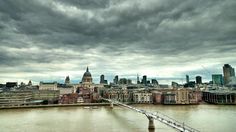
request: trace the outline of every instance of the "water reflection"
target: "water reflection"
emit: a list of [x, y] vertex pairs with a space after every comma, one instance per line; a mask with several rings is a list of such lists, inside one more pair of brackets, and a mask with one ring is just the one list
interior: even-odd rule
[[[54, 108], [32, 109], [0, 110], [0, 123], [1, 121], [0, 130], [6, 132], [14, 131], [15, 132], [29, 131], [40, 132], [62, 132], [66, 131], [73, 132], [81, 131], [92, 132], [101, 132], [106, 131], [117, 132], [128, 132], [132, 131], [139, 132], [164, 132], [175, 132], [175, 130], [155, 120], [155, 130], [148, 130], [148, 120], [146, 116], [135, 112], [128, 109], [118, 107], [114, 107], [114, 109], [110, 109], [109, 107], [99, 107], [99, 109], [83, 109], [83, 107], [68, 107], [64, 108]], [[222, 131], [229, 132], [236, 130], [236, 126], [234, 123], [236, 120], [235, 116], [236, 114], [236, 106], [226, 106], [206, 105], [184, 106], [174, 106], [152, 105], [134, 105], [136, 107], [150, 111], [157, 111], [165, 114], [179, 121], [183, 121], [193, 127], [201, 131], [210, 132], [214, 131], [218, 132]]]

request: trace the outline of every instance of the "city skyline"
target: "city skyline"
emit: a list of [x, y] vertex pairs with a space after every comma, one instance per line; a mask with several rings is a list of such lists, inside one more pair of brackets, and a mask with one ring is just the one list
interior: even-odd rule
[[34, 82], [45, 81], [64, 80], [68, 74], [72, 81], [80, 81], [87, 65], [89, 67], [95, 82], [99, 82], [100, 75], [104, 74], [107, 80], [112, 81], [115, 75], [131, 78], [135, 79], [137, 74], [141, 76], [146, 74], [148, 78], [163, 78], [172, 81], [176, 78], [185, 80], [185, 75], [188, 74], [190, 78], [194, 78], [199, 75], [202, 76], [203, 82], [211, 80], [211, 74], [223, 74], [222, 67], [225, 64], [230, 64], [235, 68], [236, 44], [235, 5], [234, 0], [220, 1], [213, 0], [205, 1], [202, 0], [198, 1], [191, 0], [187, 2], [163, 0], [155, 0], [145, 1], [135, 0], [121, 1], [91, 0], [69, 1], [64, 0], [44, 1], [39, 0], [25, 1], [0, 1], [0, 83], [11, 81], [27, 82], [31, 80]]
[[[214, 83], [213, 76], [214, 75], [220, 75], [223, 77], [224, 74], [213, 74], [211, 75], [211, 79], [207, 80], [206, 78], [201, 78], [203, 77], [198, 75], [200, 74], [197, 74], [197, 76], [192, 76], [186, 75], [184, 79], [184, 77], [176, 78], [178, 77], [172, 77], [167, 78], [161, 77], [152, 77], [154, 76], [149, 77], [146, 75], [142, 75], [137, 74], [136, 76], [134, 75], [127, 76], [121, 75], [116, 75], [112, 76], [111, 74], [107, 76], [101, 73], [99, 77], [95, 76], [92, 75], [93, 81], [91, 81], [95, 84], [103, 83], [106, 81], [107, 85], [109, 83], [113, 83], [115, 78], [118, 77], [119, 80], [117, 81], [120, 81], [120, 79], [126, 79], [131, 80], [132, 85], [133, 84], [137, 84], [137, 81], [141, 82], [144, 77], [145, 76], [146, 80], [151, 82], [153, 78], [161, 84], [167, 84], [169, 85], [173, 83], [178, 83], [184, 85], [182, 84], [187, 84], [190, 82], [194, 82], [197, 84], [197, 78], [199, 79], [198, 81], [201, 83], [210, 83], [212, 80]], [[81, 76], [74, 79], [72, 78], [71, 80], [70, 75], [68, 75], [63, 78], [55, 80], [46, 80], [46, 79], [38, 81], [35, 81], [31, 79], [20, 82], [17, 80], [9, 80], [9, 82], [13, 82], [15, 81], [19, 83], [23, 83], [27, 84], [28, 81], [28, 84], [30, 80], [30, 83], [38, 84], [41, 82], [56, 82], [62, 84], [70, 83], [72, 84], [76, 84], [81, 83], [83, 79], [82, 74]], [[89, 68], [87, 67], [85, 71], [90, 71]], [[226, 64], [223, 66], [228, 65], [230, 64]], [[232, 75], [233, 77], [236, 75]], [[101, 83], [101, 79], [103, 80]], [[90, 72], [88, 73], [92, 74]], [[102, 78], [100, 77], [103, 76]], [[5, 83], [7, 82], [2, 82]]]

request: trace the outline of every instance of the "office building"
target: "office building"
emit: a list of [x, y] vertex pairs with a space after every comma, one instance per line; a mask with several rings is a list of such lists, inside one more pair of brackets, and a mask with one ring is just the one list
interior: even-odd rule
[[212, 77], [212, 83], [218, 86], [222, 86], [224, 84], [223, 79], [223, 75], [221, 74], [213, 74]]
[[158, 81], [156, 79], [152, 79], [151, 82], [153, 85], [158, 85]]
[[123, 85], [128, 83], [126, 78], [122, 78], [119, 80], [119, 84], [123, 84]]
[[202, 96], [202, 98], [205, 102], [213, 104], [224, 104], [222, 105], [229, 104], [236, 104], [236, 97], [235, 99], [236, 93], [233, 91], [203, 91]]
[[137, 73], [137, 84], [140, 84], [139, 75]]
[[127, 84], [132, 84], [132, 80], [131, 79], [127, 79]]
[[176, 93], [176, 104], [189, 104], [189, 89], [183, 88], [181, 88], [175, 91]]
[[116, 84], [118, 84], [119, 80], [119, 78], [117, 74], [113, 80], [113, 83]]
[[189, 83], [189, 75], [186, 75], [186, 83]]
[[196, 76], [196, 84], [202, 84], [202, 77], [200, 76]]
[[224, 81], [225, 85], [229, 84], [230, 80], [231, 77], [235, 77], [235, 72], [234, 68], [230, 67], [232, 66], [228, 64], [225, 64], [223, 67]]
[[147, 84], [147, 77], [148, 76], [144, 75], [142, 80], [142, 84], [146, 86]]
[[138, 92], [134, 92], [133, 97], [134, 103], [153, 103], [153, 98], [152, 93], [151, 93], [144, 91], [136, 91]]
[[171, 91], [167, 91], [169, 92], [163, 92], [163, 104], [176, 104], [176, 96], [175, 92]]
[[105, 80], [105, 76], [103, 75], [101, 75], [100, 78], [100, 84], [108, 84], [107, 80]]
[[10, 91], [6, 92], [0, 92], [0, 106], [18, 106], [28, 104], [32, 99], [32, 92], [30, 91]]
[[7, 82], [6, 85], [7, 90], [8, 89], [12, 88], [16, 88], [18, 85], [18, 83], [16, 82]]
[[103, 75], [101, 75], [100, 78], [100, 84], [104, 84], [105, 80], [105, 76]]
[[54, 103], [58, 101], [60, 96], [60, 91], [58, 90], [34, 90], [36, 91], [31, 91], [33, 92], [32, 95], [33, 100], [45, 100], [49, 103]]
[[180, 85], [176, 82], [172, 82], [171, 85], [173, 88], [178, 88], [179, 86]]

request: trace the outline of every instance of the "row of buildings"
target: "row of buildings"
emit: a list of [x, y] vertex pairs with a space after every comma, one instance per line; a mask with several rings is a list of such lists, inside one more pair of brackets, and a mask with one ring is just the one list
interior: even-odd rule
[[[116, 75], [113, 80], [114, 81], [110, 83], [113, 85], [128, 85], [133, 84], [132, 80], [130, 79], [124, 78], [120, 78], [118, 77], [120, 76]], [[145, 86], [152, 84], [158, 84], [157, 80], [155, 79], [150, 80], [152, 81], [148, 80], [147, 81], [147, 77], [148, 76], [144, 75], [141, 82], [139, 79], [139, 76], [137, 74], [137, 80], [136, 84], [143, 84]], [[100, 84], [106, 84], [107, 86], [108, 82], [106, 79], [105, 81], [105, 75], [101, 75], [100, 78]]]
[[[236, 85], [235, 69], [229, 64], [224, 64], [223, 69], [223, 74], [212, 74], [212, 81], [211, 79], [210, 84], [212, 84], [216, 86], [222, 87], [223, 86], [229, 86]], [[196, 76], [196, 81], [190, 81], [189, 76], [190, 75], [186, 75], [186, 87], [193, 86], [196, 84], [202, 84], [202, 77], [200, 76]]]
[[189, 89], [183, 88], [179, 88], [181, 89], [134, 89], [130, 90], [116, 89], [106, 89], [103, 91], [102, 92], [102, 96], [109, 99], [116, 100], [121, 102], [132, 103], [138, 103], [157, 104], [199, 104], [197, 103], [201, 102], [201, 92], [198, 90]]
[[203, 91], [202, 94], [202, 98], [205, 102], [213, 104], [236, 104], [236, 91], [222, 90], [212, 90], [210, 91]]
[[[71, 84], [69, 76], [67, 76], [65, 80], [65, 84], [59, 84], [56, 82], [40, 82], [38, 86], [32, 85], [31, 81], [27, 84], [22, 84], [18, 87], [17, 83], [11, 82], [5, 84], [5, 90], [0, 91], [0, 106], [15, 106], [26, 105], [47, 104], [54, 103], [59, 104], [88, 103], [101, 102], [100, 97], [112, 99], [123, 102], [130, 103], [137, 103], [160, 104], [197, 104], [203, 100], [204, 101], [209, 103], [220, 104], [236, 104], [236, 93], [230, 91], [228, 92], [215, 90], [211, 91], [205, 87], [203, 89], [199, 87], [204, 85], [199, 85], [192, 87], [187, 86], [185, 89], [183, 85], [181, 86], [173, 82], [171, 87], [166, 86], [158, 84], [157, 80], [154, 79], [150, 82], [145, 75], [140, 82], [137, 75], [137, 84], [133, 85], [131, 80], [124, 78], [119, 79], [118, 76], [115, 76], [113, 84], [107, 85], [107, 81], [104, 75], [101, 76], [100, 84], [94, 84], [92, 76], [87, 66], [87, 68], [82, 78], [82, 81], [78, 84]], [[199, 75], [196, 79], [198, 84], [202, 83], [201, 77]], [[230, 77], [231, 75], [232, 77], [234, 73], [231, 67]], [[187, 82], [191, 84], [187, 75]]]
[[62, 104], [83, 103], [89, 103], [98, 102], [99, 100], [99, 96], [98, 92], [100, 88], [104, 87], [104, 85], [100, 84], [94, 84], [92, 81], [92, 76], [87, 66], [86, 71], [83, 76], [82, 81], [78, 84], [74, 85], [70, 83], [70, 79], [68, 75], [65, 80], [65, 84], [61, 85], [56, 82], [40, 82], [38, 86], [33, 86], [30, 80], [27, 85], [25, 84], [18, 85], [16, 82], [10, 82], [6, 83], [6, 85], [0, 87], [4, 87], [4, 90], [0, 90], [0, 106], [4, 107], [5, 106], [17, 106], [26, 105], [47, 104]]
[[5, 106], [17, 106], [28, 105], [45, 104], [53, 104], [58, 103], [58, 100], [60, 96], [60, 94], [59, 90], [23, 90], [18, 90], [14, 91], [0, 92], [0, 106], [4, 107]]

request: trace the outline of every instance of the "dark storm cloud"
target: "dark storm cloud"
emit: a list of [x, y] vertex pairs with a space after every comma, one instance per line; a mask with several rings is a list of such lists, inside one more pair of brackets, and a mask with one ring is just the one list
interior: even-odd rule
[[[181, 75], [187, 73], [179, 67], [189, 66], [186, 70], [190, 72], [194, 75], [198, 72], [204, 74], [196, 63], [206, 63], [208, 68], [220, 67], [225, 63], [230, 63], [236, 65], [235, 59], [236, 43], [236, 19], [235, 10], [236, 2], [233, 0], [191, 0], [187, 1], [177, 0], [118, 0], [32, 0], [22, 0], [20, 1], [10, 0], [0, 1], [0, 68], [3, 69], [7, 66], [15, 67], [16, 70], [35, 73], [39, 70], [47, 69], [46, 64], [50, 64], [56, 67], [44, 71], [53, 71], [57, 68], [62, 71], [66, 71], [65, 67], [59, 67], [62, 62], [68, 62], [69, 69], [75, 71], [78, 65], [92, 65], [96, 70], [98, 75], [105, 68], [110, 72], [125, 74], [129, 75], [133, 72], [159, 72], [167, 66], [177, 69], [176, 74]], [[124, 73], [123, 69], [130, 70], [133, 64], [137, 67], [129, 72], [131, 73]], [[142, 67], [148, 67], [150, 71], [143, 70]], [[40, 69], [37, 64], [44, 66]], [[26, 67], [30, 65], [35, 65], [30, 68]], [[170, 74], [174, 76], [174, 70]]]
[[109, 0], [95, 0], [97, 1], [93, 0], [68, 0], [70, 1], [66, 0], [57, 0], [57, 1], [62, 3], [63, 4], [70, 6], [72, 5], [78, 7], [78, 8], [89, 9], [94, 10], [92, 9], [104, 8], [108, 7], [110, 3]]

